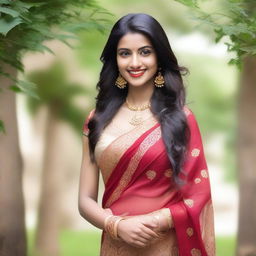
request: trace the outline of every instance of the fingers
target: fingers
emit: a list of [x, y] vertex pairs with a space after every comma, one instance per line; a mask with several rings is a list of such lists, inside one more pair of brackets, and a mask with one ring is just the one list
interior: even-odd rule
[[158, 234], [151, 229], [145, 226], [143, 227], [142, 228], [143, 233], [144, 231], [144, 237], [146, 234], [146, 236], [150, 238], [148, 239], [154, 238], [158, 238], [159, 237]]
[[151, 228], [155, 228], [159, 226], [159, 222], [158, 219], [157, 219], [153, 216], [147, 216], [142, 219], [141, 220], [142, 224], [146, 226]]

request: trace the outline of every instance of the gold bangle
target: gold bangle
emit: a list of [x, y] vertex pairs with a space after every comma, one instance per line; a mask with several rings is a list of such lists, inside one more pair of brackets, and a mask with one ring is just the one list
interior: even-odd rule
[[121, 220], [123, 220], [123, 218], [121, 217], [115, 221], [114, 226], [114, 232], [113, 233], [115, 238], [118, 239], [119, 238], [118, 235], [118, 230], [117, 232], [118, 225]]
[[105, 231], [114, 239], [118, 239], [117, 234], [117, 225], [123, 218], [119, 216], [109, 215], [111, 216], [106, 217], [105, 227]]
[[113, 215], [111, 214], [112, 215], [108, 215], [104, 220], [104, 225], [103, 229], [106, 230], [106, 228], [108, 221]]

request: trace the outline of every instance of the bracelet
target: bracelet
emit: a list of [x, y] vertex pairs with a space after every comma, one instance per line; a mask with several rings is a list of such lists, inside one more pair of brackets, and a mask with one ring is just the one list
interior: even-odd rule
[[114, 215], [110, 214], [112, 215], [109, 215], [105, 218], [104, 223], [104, 228], [103, 228], [105, 231], [107, 223], [109, 218], [110, 218]]
[[118, 232], [117, 231], [118, 225], [121, 220], [123, 220], [123, 219], [121, 216], [119, 219], [115, 221], [114, 228], [114, 233], [113, 231], [114, 235], [114, 236], [117, 240], [119, 237], [118, 236]]
[[119, 239], [118, 236], [117, 231], [118, 223], [125, 218], [122, 217], [113, 215], [110, 215], [106, 217], [104, 221], [104, 230], [114, 239]]

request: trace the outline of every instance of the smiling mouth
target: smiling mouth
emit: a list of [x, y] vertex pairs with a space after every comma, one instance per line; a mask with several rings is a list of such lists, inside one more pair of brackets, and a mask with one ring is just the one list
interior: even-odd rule
[[143, 75], [145, 73], [146, 69], [142, 70], [128, 70], [128, 73], [131, 75], [129, 76], [135, 77], [139, 77]]

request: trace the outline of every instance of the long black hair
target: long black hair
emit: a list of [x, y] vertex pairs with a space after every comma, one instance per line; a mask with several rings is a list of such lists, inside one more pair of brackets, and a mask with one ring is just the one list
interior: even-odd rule
[[172, 50], [167, 37], [159, 22], [149, 15], [141, 13], [127, 15], [118, 20], [113, 27], [100, 58], [103, 63], [103, 65], [97, 85], [98, 94], [96, 98], [96, 106], [95, 113], [88, 125], [90, 131], [89, 136], [89, 144], [91, 159], [95, 162], [94, 153], [95, 147], [102, 131], [110, 122], [120, 107], [125, 101], [128, 92], [128, 88], [120, 89], [114, 84], [118, 76], [118, 68], [116, 59], [118, 42], [126, 33], [140, 33], [147, 37], [151, 42], [156, 52], [158, 63], [165, 81], [164, 87], [159, 88], [155, 87], [154, 91], [151, 98], [151, 110], [160, 123], [161, 127], [162, 136], [171, 165], [176, 179], [181, 170], [182, 164], [185, 157], [186, 149], [190, 134], [183, 108], [185, 104], [185, 90], [181, 75], [186, 73], [187, 69], [179, 66], [176, 58]]

